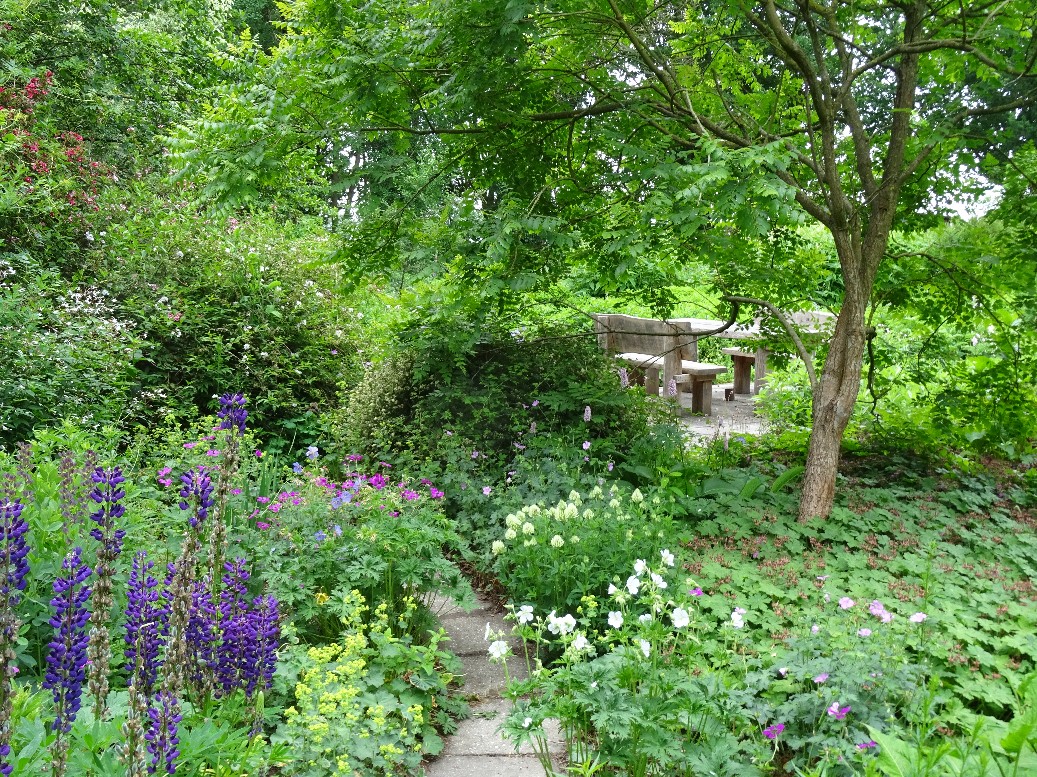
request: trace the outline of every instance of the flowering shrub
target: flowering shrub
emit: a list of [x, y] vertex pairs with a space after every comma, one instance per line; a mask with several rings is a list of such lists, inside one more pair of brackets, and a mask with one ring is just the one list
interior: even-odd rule
[[655, 512], [638, 489], [628, 493], [618, 485], [606, 489], [596, 486], [583, 495], [575, 491], [555, 505], [529, 504], [504, 519], [504, 527], [492, 545], [497, 574], [516, 602], [531, 603], [544, 610], [573, 610], [585, 595], [600, 592], [611, 582], [616, 569], [628, 568], [635, 558], [648, 556], [672, 530], [672, 519]]

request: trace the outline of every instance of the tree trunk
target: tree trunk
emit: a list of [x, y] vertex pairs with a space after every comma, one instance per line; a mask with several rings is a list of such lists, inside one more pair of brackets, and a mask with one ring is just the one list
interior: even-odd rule
[[877, 263], [863, 261], [859, 245], [837, 239], [837, 246], [841, 255], [846, 291], [817, 390], [813, 398], [813, 423], [805, 469], [799, 509], [799, 520], [804, 521], [829, 515], [833, 506], [842, 438], [851, 416], [858, 396], [866, 337], [865, 317], [876, 272]]

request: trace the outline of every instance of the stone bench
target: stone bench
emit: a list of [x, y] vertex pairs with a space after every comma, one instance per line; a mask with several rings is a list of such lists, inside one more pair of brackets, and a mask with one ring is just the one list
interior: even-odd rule
[[[670, 378], [680, 391], [682, 387], [689, 387], [692, 399], [692, 412], [712, 415], [712, 387], [716, 377], [728, 371], [725, 366], [682, 359], [680, 363], [681, 372]], [[663, 357], [658, 355], [631, 352], [617, 354], [616, 358], [645, 371], [645, 391], [650, 395], [656, 395], [660, 388], [659, 373], [663, 365]], [[664, 392], [669, 390], [668, 384], [663, 386]]]
[[[736, 348], [723, 348], [722, 353], [732, 357], [734, 368], [734, 375], [733, 390], [735, 394], [746, 394], [757, 393], [765, 377], [767, 353], [765, 349], [758, 349], [755, 353]], [[752, 380], [752, 374], [755, 369], [756, 375], [755, 386]]]

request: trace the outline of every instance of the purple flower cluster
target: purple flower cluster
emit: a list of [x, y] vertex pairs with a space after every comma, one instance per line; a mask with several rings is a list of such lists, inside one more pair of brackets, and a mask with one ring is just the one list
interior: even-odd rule
[[80, 708], [82, 689], [86, 677], [89, 611], [86, 606], [92, 590], [84, 585], [93, 571], [81, 561], [82, 549], [77, 546], [64, 560], [62, 567], [64, 574], [58, 577], [52, 585], [56, 596], [50, 601], [56, 612], [48, 621], [54, 629], [54, 638], [48, 645], [47, 669], [42, 686], [52, 691], [56, 712], [53, 730], [60, 733], [69, 733]]
[[220, 397], [221, 410], [216, 414], [222, 419], [219, 429], [237, 429], [239, 434], [244, 434], [246, 427], [246, 421], [248, 414], [245, 409], [246, 401], [241, 393], [232, 394], [228, 393]]
[[180, 494], [181, 500], [179, 504], [180, 509], [185, 511], [191, 508], [191, 502], [195, 502], [195, 511], [190, 520], [191, 527], [197, 529], [207, 518], [209, 509], [213, 506], [214, 502], [212, 497], [213, 487], [210, 476], [205, 467], [200, 466], [182, 474], [180, 479], [183, 485]]
[[125, 635], [126, 648], [125, 652], [127, 666], [135, 666], [139, 647], [142, 667], [140, 679], [134, 677], [131, 684], [139, 681], [142, 691], [149, 695], [156, 683], [160, 666], [159, 654], [166, 634], [166, 621], [168, 617], [168, 607], [159, 604], [160, 598], [157, 579], [149, 573], [154, 567], [153, 562], [145, 561], [146, 555], [142, 552], [134, 557], [128, 583]]
[[115, 520], [123, 516], [126, 508], [118, 502], [125, 497], [125, 491], [119, 486], [126, 481], [119, 467], [108, 469], [97, 467], [91, 478], [95, 485], [89, 496], [98, 504], [98, 510], [89, 517], [99, 526], [89, 532], [93, 538], [104, 545], [104, 549], [114, 558], [121, 552], [122, 542], [125, 536], [125, 530], [113, 530]]
[[158, 694], [155, 700], [156, 704], [148, 709], [148, 725], [144, 736], [148, 753], [153, 757], [148, 769], [149, 774], [155, 774], [162, 768], [168, 776], [176, 774], [176, 761], [179, 756], [178, 725], [182, 719], [179, 703], [175, 696], [164, 691]]
[[20, 597], [18, 593], [25, 590], [29, 568], [27, 557], [29, 550], [26, 539], [28, 524], [21, 516], [23, 508], [21, 502], [4, 499], [0, 501], [0, 551], [3, 555], [2, 561], [4, 565], [3, 576], [0, 580], [0, 597], [12, 605], [16, 605]]
[[250, 576], [243, 558], [225, 563], [220, 596], [218, 629], [215, 623], [211, 624], [212, 645], [218, 643], [215, 652], [215, 674], [220, 691], [225, 695], [237, 689], [243, 689], [247, 696], [252, 696], [257, 687], [268, 688], [272, 679], [276, 662], [276, 651], [280, 635], [278, 605], [274, 597], [258, 597], [249, 602], [247, 583]]

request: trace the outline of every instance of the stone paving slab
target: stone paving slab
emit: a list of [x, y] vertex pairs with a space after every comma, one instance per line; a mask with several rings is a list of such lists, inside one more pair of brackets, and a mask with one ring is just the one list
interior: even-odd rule
[[[457, 732], [448, 739], [441, 756], [508, 756], [516, 754], [515, 746], [511, 741], [504, 738], [499, 729], [511, 707], [511, 702], [504, 699], [494, 699], [472, 706], [472, 716], [459, 724]], [[554, 755], [564, 754], [565, 750], [564, 738], [556, 721], [546, 721], [544, 728], [547, 739], [548, 752]], [[527, 742], [516, 751], [520, 755], [533, 755], [534, 751]]]
[[475, 756], [457, 756], [441, 758], [426, 768], [426, 777], [544, 777], [545, 771], [537, 758], [529, 755], [497, 756], [479, 755]]
[[440, 617], [440, 622], [447, 631], [450, 638], [449, 649], [459, 656], [481, 654], [486, 656], [490, 643], [485, 639], [487, 623], [489, 624], [495, 639], [497, 634], [504, 632], [504, 639], [516, 653], [521, 650], [521, 640], [511, 635], [512, 624], [506, 623], [501, 615], [482, 611], [469, 614], [458, 613]]
[[[461, 677], [463, 678], [461, 692], [465, 695], [481, 698], [499, 697], [506, 687], [506, 676], [501, 664], [491, 664], [485, 649], [479, 653], [459, 656], [462, 663]], [[524, 657], [512, 655], [507, 660], [508, 673], [512, 679], [524, 679], [527, 675]]]
[[443, 596], [436, 594], [431, 600], [428, 605], [430, 611], [436, 616], [441, 619], [454, 616], [464, 616], [470, 614], [489, 614], [493, 612], [493, 605], [488, 601], [477, 597], [476, 605], [474, 609], [470, 611], [466, 611], [448, 597]]

